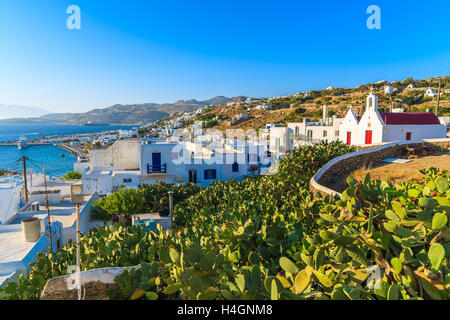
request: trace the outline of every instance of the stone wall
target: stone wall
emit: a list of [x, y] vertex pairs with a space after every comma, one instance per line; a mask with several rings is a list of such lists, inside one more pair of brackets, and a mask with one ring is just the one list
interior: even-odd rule
[[384, 159], [402, 156], [407, 154], [406, 147], [416, 147], [427, 146], [431, 152], [441, 152], [443, 147], [447, 153], [450, 147], [450, 139], [429, 139], [431, 140], [420, 141], [400, 142], [387, 144], [372, 148], [367, 148], [336, 158], [332, 160], [319, 170], [310, 182], [310, 187], [313, 192], [319, 192], [323, 194], [334, 195], [340, 195], [340, 192], [344, 190], [346, 186], [346, 178], [354, 171], [364, 166], [373, 165], [379, 163]]
[[[112, 267], [95, 269], [81, 272], [80, 274], [82, 293], [82, 300], [109, 300], [108, 290], [117, 290], [118, 286], [115, 284], [114, 279], [125, 270], [136, 268], [140, 268], [140, 266], [135, 266], [133, 267]], [[78, 292], [76, 284], [76, 273], [71, 274], [58, 277], [48, 280], [40, 297], [41, 300], [78, 300]]]

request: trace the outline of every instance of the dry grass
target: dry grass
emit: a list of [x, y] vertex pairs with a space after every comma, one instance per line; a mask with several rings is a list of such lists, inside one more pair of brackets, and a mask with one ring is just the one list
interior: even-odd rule
[[372, 180], [386, 180], [390, 182], [400, 183], [407, 181], [411, 181], [414, 179], [419, 181], [423, 179], [423, 176], [420, 172], [421, 169], [434, 167], [443, 170], [450, 170], [450, 155], [447, 154], [443, 155], [435, 155], [412, 159], [411, 162], [403, 164], [397, 163], [381, 163], [374, 166], [371, 164], [368, 165], [364, 164], [360, 169], [354, 171], [350, 176], [358, 180], [362, 180], [367, 173], [369, 173]]

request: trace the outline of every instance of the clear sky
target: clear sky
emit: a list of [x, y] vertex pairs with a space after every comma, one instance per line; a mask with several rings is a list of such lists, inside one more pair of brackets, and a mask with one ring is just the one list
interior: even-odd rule
[[[234, 96], [270, 96], [335, 86], [352, 86], [380, 80], [401, 80], [407, 77], [424, 78], [450, 74], [450, 1], [382, 0], [313, 1], [295, 0], [205, 0], [116, 1], [92, 0], [1, 0], [0, 8], [0, 104], [38, 106], [54, 112], [78, 112], [119, 103], [172, 102], [181, 99], [207, 99], [217, 95]], [[370, 30], [366, 27], [367, 7], [373, 3], [381, 7], [381, 30]], [[66, 29], [66, 8], [73, 4], [81, 7], [81, 30]]]

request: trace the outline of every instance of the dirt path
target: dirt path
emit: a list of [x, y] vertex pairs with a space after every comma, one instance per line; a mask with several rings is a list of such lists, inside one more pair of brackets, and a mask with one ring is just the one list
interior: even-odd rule
[[423, 176], [420, 172], [421, 169], [434, 167], [442, 170], [446, 170], [450, 171], [450, 155], [446, 154], [447, 155], [441, 155], [429, 156], [413, 159], [411, 162], [403, 164], [397, 163], [383, 163], [375, 165], [372, 167], [367, 169], [363, 168], [357, 170], [352, 173], [351, 176], [359, 180], [363, 179], [367, 172], [370, 174], [372, 180], [387, 180], [390, 182], [400, 183], [406, 181], [410, 181], [413, 179], [422, 180]]

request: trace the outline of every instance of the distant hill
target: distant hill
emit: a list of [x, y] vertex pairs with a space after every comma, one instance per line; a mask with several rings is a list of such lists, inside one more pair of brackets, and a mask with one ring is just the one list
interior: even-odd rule
[[198, 101], [194, 99], [188, 100], [181, 100], [174, 103], [165, 103], [161, 104], [153, 103], [149, 103], [126, 105], [118, 104], [102, 109], [97, 108], [84, 113], [56, 113], [48, 114], [48, 111], [36, 116], [26, 117], [25, 115], [21, 115], [8, 119], [0, 120], [0, 122], [16, 123], [31, 122], [54, 122], [72, 124], [83, 124], [92, 121], [106, 122], [112, 124], [139, 124], [164, 118], [175, 113], [195, 110], [205, 105], [216, 105], [226, 103], [233, 99], [222, 96], [218, 96], [208, 100]]
[[29, 117], [39, 117], [50, 113], [50, 111], [37, 107], [28, 106], [14, 105], [8, 105], [0, 104], [0, 119], [16, 118]]
[[[234, 97], [231, 104], [220, 104], [195, 118], [194, 121], [204, 121], [204, 126], [224, 132], [228, 129], [253, 129], [264, 128], [267, 123], [278, 123], [301, 122], [306, 118], [313, 121], [320, 120], [323, 116], [323, 105], [328, 105], [328, 116], [335, 116], [343, 118], [351, 105], [359, 114], [363, 114], [366, 104], [366, 99], [372, 88], [379, 97], [379, 111], [389, 111], [393, 108], [402, 108], [406, 111], [413, 112], [424, 112], [428, 109], [435, 113], [437, 102], [437, 97], [430, 97], [425, 94], [429, 87], [438, 93], [439, 78], [427, 79], [418, 79], [408, 78], [402, 81], [394, 81], [389, 83], [395, 88], [391, 94], [384, 93], [384, 86], [388, 84], [387, 80], [364, 84], [351, 88], [331, 88], [319, 90], [312, 90], [308, 92], [299, 92], [277, 97], [253, 99], [248, 101], [246, 97]], [[450, 116], [450, 76], [439, 77], [442, 79], [439, 116]], [[232, 124], [232, 120], [243, 115], [248, 115], [247, 119], [236, 124]], [[262, 109], [257, 107], [265, 103], [271, 105], [269, 110]], [[187, 122], [186, 127], [192, 124]]]

